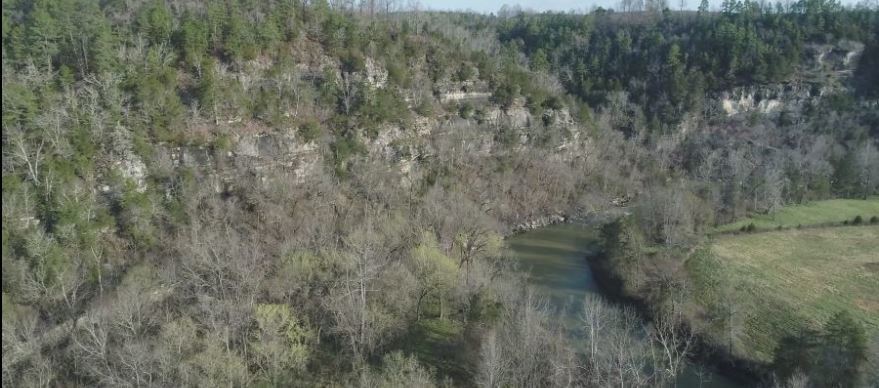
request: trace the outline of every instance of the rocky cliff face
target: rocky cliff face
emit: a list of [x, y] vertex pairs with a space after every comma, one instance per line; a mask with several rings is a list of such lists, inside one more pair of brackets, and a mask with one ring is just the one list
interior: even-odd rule
[[232, 134], [228, 148], [220, 149], [203, 146], [174, 147], [161, 150], [162, 157], [172, 168], [185, 168], [199, 171], [206, 179], [205, 183], [210, 184], [214, 191], [219, 192], [233, 189], [242, 174], [249, 174], [264, 178], [269, 171], [281, 171], [301, 182], [316, 169], [320, 168], [323, 158], [316, 143], [304, 141], [289, 130], [284, 131]]
[[717, 101], [721, 110], [727, 117], [745, 113], [756, 112], [764, 114], [778, 113], [784, 109], [791, 109], [799, 111], [804, 105], [827, 93], [827, 89], [820, 89], [816, 91], [809, 85], [789, 83], [791, 84], [776, 84], [742, 87], [722, 93]]
[[[555, 131], [563, 135], [552, 146], [563, 159], [569, 160], [588, 153], [588, 138], [566, 109], [548, 110], [536, 115], [528, 110], [521, 99], [505, 110], [491, 102], [488, 85], [481, 81], [452, 81], [447, 79], [437, 83], [439, 89], [434, 91], [435, 103], [444, 107], [428, 118], [412, 112], [412, 118], [406, 125], [384, 125], [373, 138], [362, 134], [358, 137], [365, 146], [369, 158], [384, 161], [399, 169], [403, 183], [421, 161], [439, 152], [434, 143], [441, 140], [452, 127], [472, 128], [472, 136], [462, 140], [468, 148], [479, 154], [489, 155], [498, 148], [498, 131], [512, 131], [513, 142], [524, 148], [546, 131]], [[326, 148], [319, 142], [306, 142], [291, 128], [266, 128], [236, 116], [219, 120], [216, 130], [228, 134], [228, 144], [221, 149], [205, 145], [157, 147], [164, 165], [173, 168], [189, 168], [199, 171], [215, 191], [220, 192], [234, 187], [241, 174], [249, 174], [262, 180], [271, 173], [281, 172], [301, 182], [311, 174], [326, 166]], [[843, 41], [832, 45], [813, 45], [806, 48], [812, 58], [789, 82], [740, 87], [719, 93], [711, 99], [708, 109], [727, 117], [756, 113], [770, 116], [785, 111], [794, 113], [830, 94], [852, 91], [850, 79], [864, 46], [858, 42]], [[123, 177], [132, 180], [140, 191], [146, 188], [147, 165], [132, 152], [127, 152], [110, 166]], [[369, 87], [379, 89], [387, 86], [388, 71], [379, 63], [367, 57], [364, 70], [349, 76]], [[296, 65], [302, 76], [319, 77], [328, 68], [339, 69], [327, 56]], [[457, 116], [456, 106], [464, 103], [471, 104], [479, 113], [476, 117], [464, 119]], [[116, 190], [109, 185], [103, 184], [98, 188], [104, 192]], [[128, 141], [123, 149], [132, 149]]]
[[785, 110], [794, 113], [800, 112], [805, 105], [817, 102], [823, 97], [837, 93], [852, 93], [851, 77], [864, 47], [863, 43], [848, 41], [841, 41], [835, 44], [811, 45], [805, 48], [810, 58], [788, 82], [740, 87], [722, 92], [713, 98], [714, 106], [709, 108], [721, 113], [728, 117], [748, 113], [775, 114]]
[[[543, 133], [549, 131], [561, 134], [560, 138], [554, 139], [554, 152], [567, 160], [583, 155], [588, 147], [587, 135], [576, 124], [567, 109], [547, 110], [536, 116], [524, 106], [525, 102], [522, 98], [505, 110], [490, 101], [490, 94], [484, 82], [454, 82], [446, 80], [440, 94], [435, 96], [435, 102], [444, 107], [428, 117], [415, 113], [415, 106], [409, 106], [412, 118], [404, 125], [384, 124], [373, 137], [362, 131], [356, 137], [365, 147], [369, 159], [383, 161], [399, 171], [404, 186], [419, 164], [440, 152], [437, 144], [450, 141], [449, 133], [462, 129], [470, 135], [460, 141], [462, 146], [481, 156], [490, 156], [498, 147], [498, 132], [503, 130], [515, 133], [513, 146], [526, 147]], [[170, 146], [160, 144], [156, 146], [160, 168], [191, 169], [217, 193], [234, 189], [243, 176], [249, 175], [263, 182], [279, 173], [302, 183], [311, 174], [329, 166], [327, 145], [320, 140], [306, 141], [292, 128], [272, 128], [238, 117], [228, 117], [219, 119], [211, 131], [227, 134], [223, 146], [209, 145]], [[139, 188], [146, 186], [147, 166], [133, 153], [128, 153], [128, 157], [119, 159], [117, 168], [121, 175], [136, 182]], [[379, 63], [367, 58], [364, 72], [349, 75], [372, 88], [386, 87], [388, 73]], [[300, 64], [299, 71], [309, 76], [320, 77], [325, 68], [332, 65], [319, 58], [309, 64]], [[462, 118], [458, 116], [457, 105], [465, 102], [479, 110], [479, 117]], [[107, 185], [103, 191], [116, 191]]]

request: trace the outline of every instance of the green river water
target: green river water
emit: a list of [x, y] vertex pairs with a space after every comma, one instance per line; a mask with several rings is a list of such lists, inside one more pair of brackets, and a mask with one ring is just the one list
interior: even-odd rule
[[[513, 236], [508, 239], [508, 246], [519, 261], [522, 269], [529, 272], [531, 283], [539, 294], [546, 298], [550, 307], [558, 311], [560, 321], [565, 324], [572, 336], [572, 342], [584, 338], [578, 334], [576, 323], [582, 307], [582, 300], [587, 294], [600, 292], [589, 265], [590, 259], [601, 253], [599, 236], [597, 227], [569, 224], [560, 224], [540, 228]], [[693, 365], [679, 379], [677, 387], [686, 388], [730, 388], [743, 386], [715, 373]], [[695, 371], [703, 370], [701, 379]]]

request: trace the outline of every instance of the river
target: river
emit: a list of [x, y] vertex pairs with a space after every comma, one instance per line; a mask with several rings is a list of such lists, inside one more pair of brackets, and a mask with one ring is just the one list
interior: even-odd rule
[[[559, 224], [540, 228], [513, 236], [508, 239], [508, 246], [520, 263], [522, 269], [529, 272], [529, 280], [537, 292], [547, 299], [550, 306], [560, 314], [560, 321], [565, 324], [574, 341], [583, 338], [577, 334], [576, 326], [577, 318], [582, 308], [581, 302], [586, 295], [593, 293], [602, 293], [597, 284], [589, 265], [589, 261], [601, 253], [600, 239], [597, 227], [572, 224]], [[734, 382], [697, 364], [687, 369], [678, 380], [677, 387], [686, 388], [736, 388], [745, 386]]]

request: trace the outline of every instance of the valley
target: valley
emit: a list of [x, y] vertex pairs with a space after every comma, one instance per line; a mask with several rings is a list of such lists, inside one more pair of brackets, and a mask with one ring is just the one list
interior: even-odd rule
[[2, 4], [2, 384], [17, 387], [600, 387], [870, 387], [879, 384], [876, 258], [879, 196], [879, 11], [874, 4], [815, 0], [785, 2], [703, 1], [689, 10], [660, 1], [623, 1], [611, 7], [538, 12], [507, 5], [492, 13], [426, 8], [417, 1], [231, 0], [8, 0]]

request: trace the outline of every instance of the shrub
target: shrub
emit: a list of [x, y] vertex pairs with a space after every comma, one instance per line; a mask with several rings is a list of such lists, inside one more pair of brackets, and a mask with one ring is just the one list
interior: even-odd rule
[[409, 111], [406, 107], [405, 101], [398, 95], [390, 90], [383, 89], [376, 91], [366, 102], [359, 105], [357, 110], [359, 121], [362, 126], [373, 127], [386, 123], [391, 123], [402, 124], [408, 119]]
[[365, 147], [355, 137], [345, 136], [333, 143], [332, 150], [337, 158], [341, 160], [347, 160], [351, 156], [365, 152]]
[[468, 119], [473, 116], [474, 110], [473, 105], [468, 102], [464, 102], [459, 108], [459, 113], [460, 117], [464, 119]]
[[433, 115], [434, 109], [433, 104], [427, 99], [423, 99], [415, 108], [415, 112], [422, 116], [427, 117]]
[[496, 141], [506, 146], [510, 146], [517, 143], [517, 141], [520, 139], [516, 130], [508, 126], [501, 126], [495, 136], [495, 141]]
[[493, 92], [491, 97], [491, 101], [499, 105], [506, 112], [512, 105], [515, 99], [519, 92], [518, 86], [505, 83], [498, 86]]
[[872, 216], [869, 221], [872, 225], [873, 224], [879, 223], [879, 216]]
[[465, 63], [462, 63], [455, 73], [455, 79], [460, 82], [467, 81], [475, 76], [475, 71], [472, 67]]
[[210, 146], [216, 151], [229, 151], [232, 147], [232, 140], [228, 133], [221, 133], [216, 136]]
[[335, 169], [340, 176], [346, 176], [346, 161], [353, 156], [365, 153], [366, 151], [365, 146], [353, 136], [340, 136], [329, 146], [333, 154]]
[[863, 223], [863, 219], [861, 215], [857, 215], [852, 221], [852, 224], [855, 225], [859, 225]]
[[549, 112], [545, 112], [542, 116], [542, 121], [544, 126], [550, 126], [555, 123], [555, 119], [556, 119], [555, 115]]
[[366, 63], [365, 59], [362, 54], [358, 51], [354, 50], [350, 50], [342, 55], [340, 59], [342, 70], [349, 73], [365, 71], [366, 67]]
[[747, 225], [746, 230], [748, 232], [754, 232], [756, 229], [756, 227], [754, 223], [751, 223]]
[[474, 112], [473, 117], [477, 122], [477, 123], [481, 125], [484, 124], [487, 119], [487, 114], [485, 110], [481, 109], [476, 109]]
[[407, 72], [406, 67], [395, 61], [391, 61], [386, 66], [388, 73], [388, 79], [391, 84], [407, 88], [411, 85], [411, 78]]
[[559, 110], [563, 108], [563, 104], [561, 99], [559, 97], [555, 96], [551, 96], [544, 100], [542, 104], [544, 108], [555, 110]]
[[306, 142], [310, 142], [318, 138], [321, 134], [321, 128], [319, 123], [313, 120], [310, 120], [303, 123], [299, 126], [298, 133], [303, 139]]

